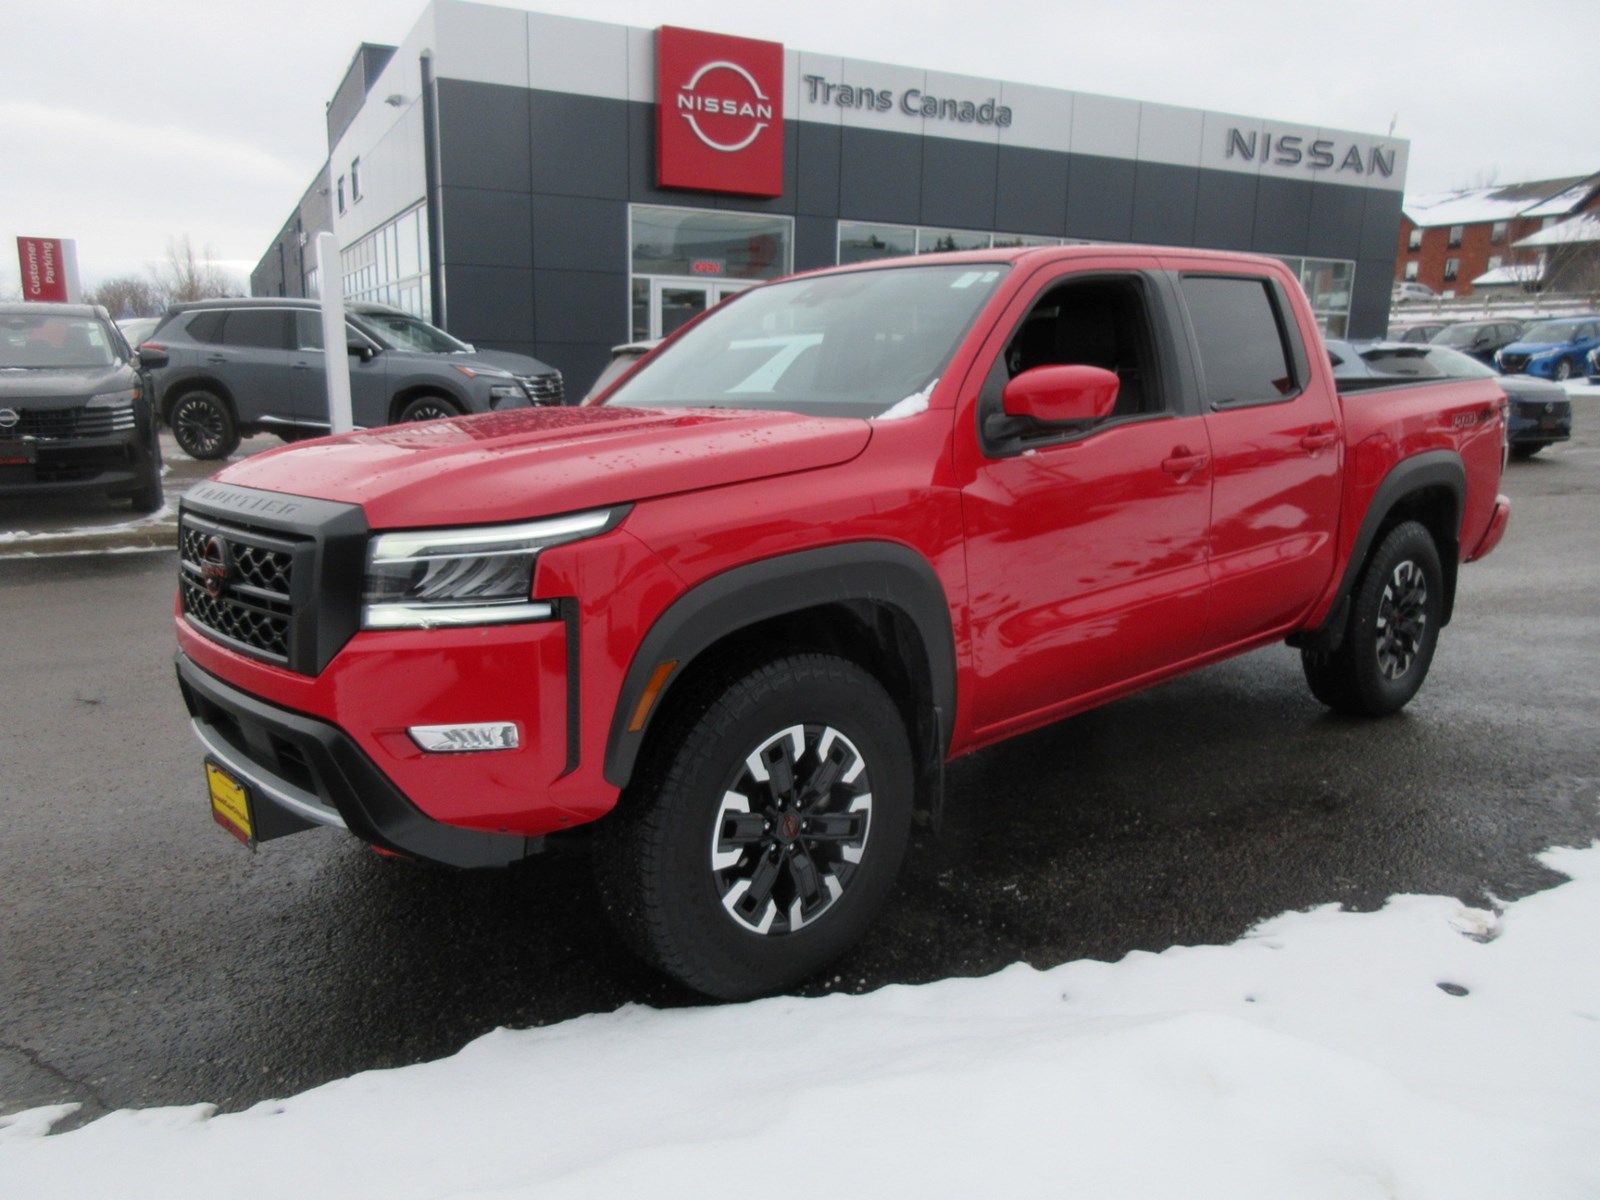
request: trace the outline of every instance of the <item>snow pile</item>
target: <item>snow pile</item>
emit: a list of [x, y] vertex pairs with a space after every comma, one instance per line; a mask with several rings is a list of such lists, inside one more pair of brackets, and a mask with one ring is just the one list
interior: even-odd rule
[[384, 1197], [699, 1197], [731, 1188], [772, 1196], [1033, 1196], [1226, 1198], [1581, 1198], [1600, 1192], [1600, 844], [1544, 856], [1572, 882], [1512, 904], [1499, 916], [1436, 897], [1396, 897], [1381, 913], [1350, 914], [1333, 907], [1268, 920], [1235, 945], [1135, 954], [1116, 964], [1083, 961], [1041, 972], [1019, 965], [986, 979], [669, 1012], [630, 1008], [538, 1030], [493, 1032], [442, 1062], [357, 1076], [239, 1114], [212, 1117], [206, 1107], [116, 1113], [73, 1133], [45, 1136], [63, 1110], [34, 1110], [0, 1126], [0, 1195], [37, 1200], [58, 1197]]

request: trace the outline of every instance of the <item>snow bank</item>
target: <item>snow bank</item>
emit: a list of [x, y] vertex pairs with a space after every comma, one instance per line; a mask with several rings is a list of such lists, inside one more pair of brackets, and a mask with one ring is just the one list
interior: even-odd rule
[[1038, 971], [1017, 965], [992, 977], [845, 995], [660, 1012], [634, 1007], [537, 1030], [492, 1032], [445, 1061], [361, 1075], [234, 1115], [212, 1116], [210, 1107], [118, 1112], [72, 1133], [46, 1136], [65, 1109], [41, 1109], [0, 1121], [0, 1195], [8, 1197], [263, 1197], [328, 1198], [701, 1197], [730, 1187], [770, 1196], [1049, 1196], [1333, 1200], [1362, 1197], [1579, 1199], [1600, 1192], [1600, 844], [1543, 856], [1572, 881], [1489, 914], [1437, 897], [1395, 897], [1380, 913], [1352, 914], [1331, 907], [1270, 919], [1233, 946], [1185, 948]]

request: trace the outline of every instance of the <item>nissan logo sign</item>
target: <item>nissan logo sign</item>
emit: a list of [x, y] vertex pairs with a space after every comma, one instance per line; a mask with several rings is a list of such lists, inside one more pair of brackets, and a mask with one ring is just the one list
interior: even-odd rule
[[0, 409], [0, 430], [10, 430], [16, 428], [20, 422], [20, 414], [12, 408]]
[[227, 585], [232, 568], [232, 557], [227, 542], [216, 536], [211, 536], [205, 541], [200, 563], [202, 583], [206, 593], [214, 599], [220, 599]]
[[[700, 67], [677, 95], [677, 108], [699, 140], [712, 149], [726, 153], [736, 153], [750, 146], [773, 119], [773, 106], [753, 76], [737, 63], [716, 60]], [[710, 135], [696, 118], [696, 113], [740, 118], [732, 140], [720, 140]]]

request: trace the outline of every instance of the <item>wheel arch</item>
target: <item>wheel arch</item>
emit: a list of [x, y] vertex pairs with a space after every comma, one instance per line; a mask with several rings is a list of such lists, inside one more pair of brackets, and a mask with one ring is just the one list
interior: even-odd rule
[[1397, 464], [1376, 488], [1353, 544], [1330, 614], [1318, 629], [1291, 637], [1290, 644], [1307, 650], [1332, 651], [1342, 642], [1350, 603], [1370, 555], [1388, 531], [1406, 520], [1416, 520], [1430, 532], [1439, 554], [1444, 583], [1441, 625], [1448, 624], [1452, 616], [1460, 557], [1459, 535], [1466, 494], [1466, 469], [1459, 455], [1453, 450], [1434, 450], [1410, 457]]
[[[675, 698], [682, 699], [717, 670], [786, 652], [810, 650], [835, 654], [857, 663], [879, 679], [903, 713], [918, 769], [918, 808], [933, 821], [938, 816], [945, 749], [950, 742], [956, 702], [956, 657], [948, 602], [932, 566], [916, 552], [895, 543], [860, 542], [799, 552], [741, 566], [705, 581], [674, 602], [646, 633], [625, 676], [608, 735], [604, 767], [606, 781], [626, 789], [646, 743], [660, 730]], [[645, 702], [653, 678], [668, 662], [673, 664], [653, 701]]]
[[395, 390], [390, 399], [387, 413], [389, 424], [398, 423], [400, 414], [411, 401], [425, 397], [436, 397], [446, 400], [464, 414], [472, 412], [472, 406], [465, 396], [456, 391], [446, 383], [435, 380], [415, 380], [407, 383]]

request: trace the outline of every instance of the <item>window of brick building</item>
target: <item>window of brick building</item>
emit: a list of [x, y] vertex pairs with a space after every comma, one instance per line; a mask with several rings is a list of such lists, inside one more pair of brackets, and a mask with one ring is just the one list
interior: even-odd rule
[[1444, 267], [1443, 279], [1447, 282], [1455, 280], [1458, 276], [1460, 259], [1451, 257], [1446, 259]]
[[1419, 263], [1415, 260], [1406, 262], [1404, 270], [1404, 279], [1407, 281], [1415, 281], [1418, 277]]
[[1450, 226], [1448, 240], [1448, 248], [1458, 248], [1461, 246], [1464, 234], [1464, 226], [1460, 225]]
[[1504, 221], [1496, 221], [1492, 224], [1490, 237], [1491, 243], [1496, 245], [1500, 244], [1504, 241], [1508, 231], [1508, 222]]
[[1414, 228], [1409, 232], [1408, 239], [1408, 251], [1416, 251], [1420, 250], [1422, 242], [1422, 232], [1421, 228]]

